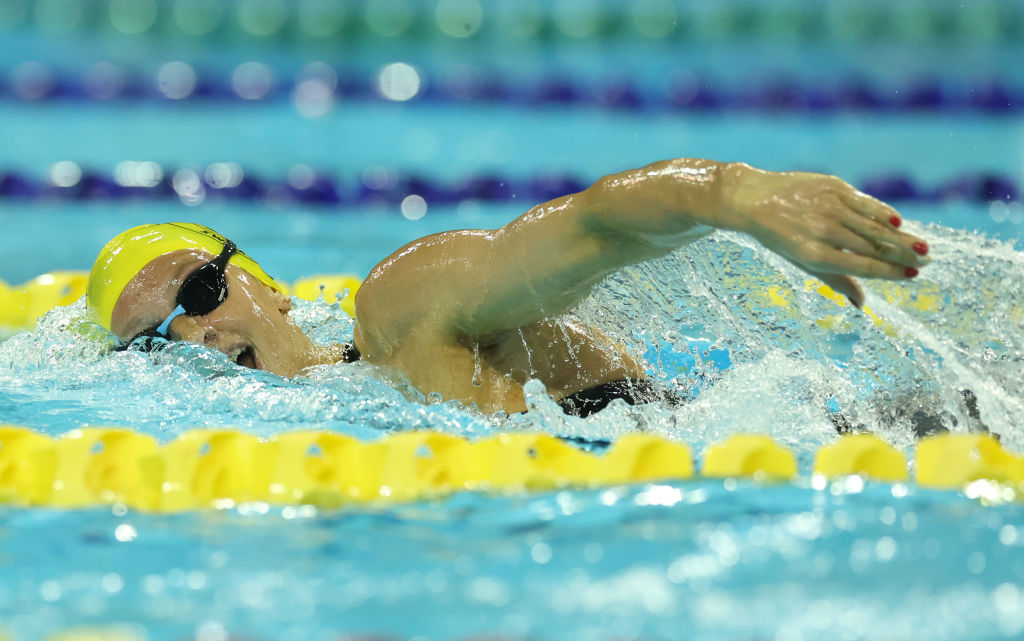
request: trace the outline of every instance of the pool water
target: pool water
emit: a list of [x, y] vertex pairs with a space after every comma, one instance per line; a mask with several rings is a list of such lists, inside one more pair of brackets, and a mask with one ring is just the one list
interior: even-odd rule
[[1020, 508], [989, 508], [950, 493], [874, 486], [837, 492], [795, 487], [766, 488], [697, 482], [508, 498], [460, 495], [441, 503], [400, 507], [379, 512], [320, 513], [300, 508], [259, 513], [215, 512], [174, 516], [85, 512], [18, 511], [5, 515], [6, 527], [21, 533], [4, 548], [18, 559], [15, 573], [3, 586], [6, 627], [25, 638], [72, 623], [121, 621], [145, 627], [150, 639], [182, 639], [229, 630], [233, 638], [324, 639], [370, 631], [389, 638], [672, 639], [684, 628], [691, 639], [824, 638], [907, 639], [1016, 638], [1022, 629]]
[[[372, 635], [434, 641], [469, 638], [604, 640], [1015, 639], [1024, 635], [1024, 508], [956, 493], [853, 479], [816, 484], [809, 475], [814, 452], [836, 439], [836, 416], [913, 454], [918, 435], [939, 429], [992, 432], [1010, 452], [1023, 453], [1024, 320], [1022, 235], [1024, 211], [1016, 200], [946, 197], [897, 202], [909, 230], [928, 239], [934, 261], [911, 283], [866, 282], [868, 316], [821, 296], [803, 273], [738, 234], [716, 234], [654, 263], [628, 268], [601, 284], [574, 314], [617, 336], [647, 361], [658, 385], [692, 397], [683, 407], [614, 405], [588, 420], [565, 417], [535, 381], [526, 388], [532, 411], [512, 417], [482, 415], [454, 402], [424, 396], [368, 363], [323, 367], [295, 381], [239, 368], [217, 353], [182, 343], [157, 354], [107, 353], [107, 336], [82, 322], [84, 302], [51, 311], [34, 329], [0, 341], [0, 420], [55, 436], [84, 425], [125, 426], [167, 441], [194, 427], [231, 427], [264, 437], [295, 429], [324, 429], [372, 440], [397, 431], [429, 429], [475, 438], [505, 431], [536, 431], [585, 440], [610, 440], [637, 429], [686, 442], [699, 459], [709, 446], [739, 432], [765, 433], [797, 453], [801, 476], [791, 485], [711, 480], [502, 496], [468, 493], [414, 504], [327, 510], [256, 505], [175, 515], [146, 514], [121, 507], [69, 511], [0, 507], [0, 631], [17, 640], [44, 638], [75, 627], [118, 624], [126, 635], [153, 640], [324, 640]], [[537, 177], [571, 175], [586, 183], [606, 173], [677, 155], [744, 160], [764, 168], [833, 171], [860, 186], [883, 174], [904, 175], [928, 190], [958, 179], [994, 174], [1024, 185], [1024, 124], [1017, 111], [993, 112], [963, 107], [925, 111], [827, 109], [810, 113], [753, 107], [691, 111], [614, 109], [594, 104], [493, 101], [346, 99], [312, 118], [283, 90], [268, 100], [23, 98], [11, 79], [0, 107], [0, 171], [52, 182], [55, 162], [110, 176], [122, 161], [154, 160], [170, 173], [234, 161], [251, 177], [282, 182], [298, 164], [330, 176], [345, 194], [387, 175], [414, 175], [437, 184], [485, 174], [522, 185]], [[759, 36], [701, 42], [573, 39], [519, 44], [516, 57], [478, 43], [468, 50], [403, 39], [354, 45], [349, 54], [259, 41], [200, 42], [75, 31], [58, 39], [23, 23], [7, 28], [8, 78], [22, 61], [40, 60], [70, 78], [97, 61], [112, 60], [147, 80], [172, 59], [227, 76], [240, 63], [258, 59], [281, 80], [316, 58], [370, 77], [380, 65], [409, 60], [431, 79], [475, 65], [516, 86], [558, 75], [587, 80], [617, 74], [654, 93], [671, 73], [709, 74], [730, 91], [784, 73], [807, 85], [857, 76], [889, 90], [935, 75], [955, 89], [983, 77], [1020, 87], [1019, 44], [966, 37], [956, 43], [809, 40], [786, 44]], [[0, 194], [0, 278], [14, 284], [56, 269], [88, 269], [102, 244], [121, 230], [147, 221], [196, 220], [222, 231], [284, 281], [323, 272], [365, 275], [379, 259], [411, 239], [445, 229], [500, 226], [534, 204], [528, 192], [493, 201], [427, 202], [426, 215], [411, 221], [396, 203], [326, 206], [225, 196], [209, 185], [201, 200], [177, 190], [125, 198], [72, 198], [55, 189], [29, 195]], [[351, 322], [334, 301], [296, 302], [295, 318], [320, 342], [351, 337]]]
[[[374, 509], [267, 508], [258, 504], [227, 511], [164, 516], [111, 508], [77, 511], [7, 508], [3, 513], [3, 561], [12, 570], [0, 584], [3, 626], [20, 639], [85, 623], [129, 622], [152, 639], [208, 638], [329, 639], [343, 633], [391, 634], [398, 638], [672, 638], [681, 625], [692, 639], [834, 638], [1014, 638], [1024, 627], [1018, 578], [1024, 569], [1022, 511], [1018, 504], [988, 505], [957, 493], [855, 481], [812, 487], [809, 471], [814, 450], [836, 438], [828, 405], [912, 454], [921, 411], [951, 429], [977, 428], [958, 390], [968, 387], [977, 394], [982, 422], [1012, 450], [1020, 451], [1016, 417], [1020, 369], [1004, 355], [1020, 341], [1020, 328], [1004, 327], [1018, 302], [1002, 275], [1016, 283], [1024, 263], [1019, 253], [998, 241], [941, 227], [925, 229], [938, 261], [910, 291], [953, 290], [958, 275], [935, 268], [946, 261], [970, 271], [981, 285], [927, 311], [885, 303], [883, 284], [873, 284], [868, 304], [896, 330], [894, 337], [867, 318], [805, 289], [803, 276], [737, 237], [712, 237], [656, 265], [629, 269], [601, 287], [578, 314], [618, 333], [647, 354], [654, 375], [663, 386], [698, 392], [683, 408], [614, 406], [587, 420], [564, 417], [538, 388], [527, 386], [537, 406], [523, 417], [483, 416], [449, 401], [428, 405], [398, 382], [384, 383], [368, 364], [328, 367], [295, 381], [238, 368], [220, 354], [183, 344], [157, 354], [106, 353], [102, 337], [68, 330], [84, 312], [81, 303], [49, 313], [35, 330], [0, 343], [4, 420], [56, 435], [83, 424], [129, 426], [166, 441], [195, 426], [231, 426], [263, 437], [298, 428], [330, 429], [371, 439], [396, 430], [432, 429], [474, 437], [512, 430], [540, 430], [562, 436], [605, 440], [638, 429], [682, 439], [698, 453], [732, 433], [765, 432], [797, 452], [803, 476], [793, 485], [758, 486], [745, 482], [702, 481], [506, 497], [463, 494], [444, 500]], [[319, 341], [349, 337], [352, 325], [336, 305], [300, 302], [296, 316]], [[774, 308], [749, 294], [781, 283], [793, 287], [796, 310]], [[838, 317], [839, 328], [823, 328], [817, 320]]]

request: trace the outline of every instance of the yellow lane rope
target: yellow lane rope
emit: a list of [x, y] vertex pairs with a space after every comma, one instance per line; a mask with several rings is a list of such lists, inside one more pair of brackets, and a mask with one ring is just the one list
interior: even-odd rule
[[[587, 488], [645, 482], [694, 479], [696, 467], [687, 445], [657, 436], [636, 433], [622, 436], [602, 455], [589, 454], [549, 434], [507, 433], [473, 441], [443, 433], [424, 431], [397, 433], [377, 441], [365, 441], [328, 431], [296, 431], [264, 439], [233, 429], [204, 429], [185, 432], [175, 440], [161, 446], [153, 437], [125, 429], [94, 427], [73, 430], [55, 439], [23, 427], [0, 426], [0, 501], [17, 505], [76, 508], [116, 503], [147, 511], [174, 512], [212, 507], [229, 508], [248, 501], [282, 505], [309, 504], [325, 507], [411, 501], [439, 497], [460, 491], [503, 493], [545, 490], [566, 487]], [[1024, 458], [1007, 453], [992, 436], [981, 434], [945, 434], [920, 440], [916, 457], [916, 481], [919, 486], [940, 489], [965, 489], [982, 480], [992, 487], [975, 495], [1013, 501], [1024, 489]], [[707, 449], [701, 471], [704, 478], [735, 477], [780, 483], [797, 477], [796, 455], [766, 435], [736, 435]], [[858, 475], [882, 482], [904, 482], [910, 477], [905, 456], [875, 435], [846, 435], [817, 452], [813, 468], [815, 481]]]
[[[39, 317], [55, 307], [69, 305], [84, 296], [89, 272], [79, 271], [54, 271], [36, 277], [19, 285], [9, 285], [0, 279], [0, 329], [31, 329]], [[288, 293], [307, 300], [317, 300], [322, 294], [325, 301], [334, 302], [337, 296], [343, 296], [340, 305], [350, 316], [354, 316], [354, 296], [362, 281], [354, 275], [316, 275], [301, 279], [291, 284]]]

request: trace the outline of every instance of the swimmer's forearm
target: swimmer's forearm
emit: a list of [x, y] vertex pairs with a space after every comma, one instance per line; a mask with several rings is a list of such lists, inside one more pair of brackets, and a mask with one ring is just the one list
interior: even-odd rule
[[[698, 159], [680, 159], [661, 162], [602, 178], [585, 191], [558, 198], [537, 206], [500, 229], [478, 236], [446, 236], [445, 246], [461, 246], [457, 253], [472, 268], [466, 281], [455, 290], [474, 293], [468, 301], [460, 301], [457, 307], [464, 312], [456, 323], [463, 334], [481, 335], [494, 330], [518, 327], [566, 312], [589, 294], [594, 285], [619, 268], [662, 256], [709, 233], [714, 228], [732, 228], [721, 202], [722, 179], [729, 179], [734, 169], [747, 167]], [[459, 282], [460, 277], [450, 276], [443, 279], [447, 283]]]
[[714, 229], [744, 230], [743, 216], [729, 206], [733, 192], [739, 189], [744, 172], [757, 171], [742, 163], [724, 163], [702, 159], [683, 158], [654, 163], [645, 167], [607, 176], [599, 180], [582, 194], [585, 198], [583, 223], [596, 234], [615, 235], [626, 241], [635, 241], [641, 259], [676, 248], [704, 235]]
[[835, 176], [801, 172], [775, 172], [759, 170], [741, 163], [719, 163], [705, 160], [681, 159], [666, 161], [603, 178], [585, 192], [585, 205], [580, 214], [581, 223], [593, 237], [600, 239], [611, 249], [611, 261], [626, 263], [656, 257], [692, 240], [698, 231], [716, 228], [748, 233], [765, 246], [842, 293], [859, 305], [864, 294], [852, 276], [898, 280], [913, 278], [928, 261], [928, 242], [899, 230], [903, 218], [892, 207], [860, 191]]
[[476, 239], [481, 245], [470, 250], [466, 238], [447, 237], [446, 244], [461, 243], [460, 256], [479, 256], [465, 264], [472, 265], [472, 281], [460, 286], [459, 291], [473, 291], [472, 305], [459, 304], [466, 312], [456, 324], [466, 334], [484, 334], [492, 330], [518, 327], [565, 312], [579, 303], [600, 280], [619, 268], [660, 257], [709, 233], [714, 228], [734, 228], [736, 221], [728, 218], [729, 209], [722, 207], [722, 184], [750, 167], [698, 159], [675, 159], [604, 177], [586, 190], [541, 204], [498, 230]]

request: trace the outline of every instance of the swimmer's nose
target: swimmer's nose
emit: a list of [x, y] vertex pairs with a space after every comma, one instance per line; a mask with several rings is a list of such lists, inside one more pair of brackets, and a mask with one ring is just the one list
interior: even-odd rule
[[218, 349], [217, 334], [214, 328], [204, 321], [203, 317], [182, 315], [174, 319], [170, 326], [171, 337], [179, 340], [201, 344], [207, 347]]

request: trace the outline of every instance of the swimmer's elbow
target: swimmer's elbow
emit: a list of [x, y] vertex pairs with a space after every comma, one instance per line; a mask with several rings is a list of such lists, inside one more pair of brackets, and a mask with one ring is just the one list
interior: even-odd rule
[[581, 194], [584, 205], [581, 217], [583, 224], [590, 232], [605, 236], [614, 236], [623, 241], [635, 244], [639, 250], [650, 249], [667, 251], [688, 243], [710, 233], [714, 229], [705, 222], [710, 220], [716, 197], [715, 193], [719, 164], [708, 161], [693, 161], [681, 159], [656, 163], [642, 168], [602, 177]]
[[661, 215], [655, 212], [626, 207], [618, 208], [609, 206], [608, 200], [602, 200], [598, 194], [594, 207], [581, 216], [580, 223], [585, 235], [589, 236], [613, 253], [621, 254], [626, 264], [658, 257], [697, 240], [713, 232], [715, 228], [697, 223], [685, 216]]

